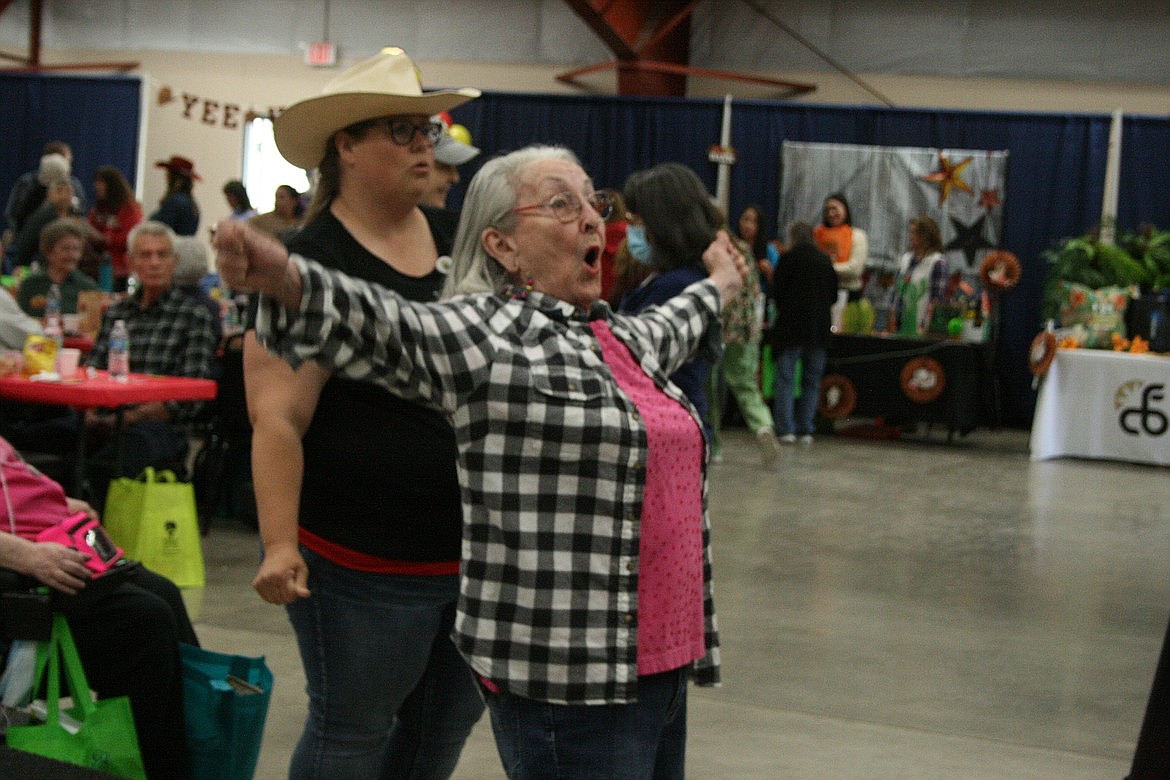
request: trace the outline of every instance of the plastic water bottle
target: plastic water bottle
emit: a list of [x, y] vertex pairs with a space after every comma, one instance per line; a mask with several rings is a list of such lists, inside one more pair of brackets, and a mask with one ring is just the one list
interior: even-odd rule
[[60, 286], [56, 283], [52, 283], [46, 296], [44, 307], [44, 331], [46, 336], [55, 340], [59, 349], [62, 345], [64, 333], [62, 319]]
[[129, 337], [127, 328], [124, 320], [119, 319], [115, 321], [109, 337], [108, 354], [108, 372], [111, 378], [117, 381], [124, 382], [128, 381], [129, 371]]

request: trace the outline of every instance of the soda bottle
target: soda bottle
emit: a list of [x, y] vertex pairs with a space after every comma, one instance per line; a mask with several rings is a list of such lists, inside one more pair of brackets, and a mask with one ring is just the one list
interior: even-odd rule
[[129, 337], [127, 328], [124, 320], [120, 319], [115, 321], [110, 333], [108, 349], [108, 372], [111, 378], [117, 381], [124, 382], [128, 381], [129, 371]]

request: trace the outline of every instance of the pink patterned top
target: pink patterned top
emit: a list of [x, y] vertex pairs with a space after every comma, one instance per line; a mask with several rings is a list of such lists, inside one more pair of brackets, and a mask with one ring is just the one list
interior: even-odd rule
[[628, 349], [616, 338], [603, 320], [589, 323], [602, 349], [602, 356], [618, 384], [636, 406], [647, 430], [648, 450], [639, 547], [637, 662], [638, 675], [654, 674], [682, 667], [705, 656], [703, 601], [702, 516], [702, 478], [703, 434], [687, 409], [661, 391], [634, 360]]

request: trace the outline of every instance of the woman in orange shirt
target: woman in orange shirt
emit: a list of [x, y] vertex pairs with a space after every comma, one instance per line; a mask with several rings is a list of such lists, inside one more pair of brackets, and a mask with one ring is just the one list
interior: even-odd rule
[[862, 292], [862, 276], [868, 254], [868, 240], [865, 231], [852, 225], [849, 205], [842, 193], [833, 193], [824, 200], [822, 214], [822, 223], [814, 228], [814, 239], [817, 247], [831, 258], [838, 280], [838, 287], [847, 291], [849, 302], [860, 300]]

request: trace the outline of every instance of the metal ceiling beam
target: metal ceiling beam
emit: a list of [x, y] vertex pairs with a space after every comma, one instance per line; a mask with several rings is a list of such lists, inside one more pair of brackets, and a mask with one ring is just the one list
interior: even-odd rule
[[[27, 55], [16, 55], [0, 51], [0, 59], [7, 60], [18, 63], [20, 67], [0, 68], [0, 72], [34, 72], [90, 70], [111, 70], [119, 72], [125, 72], [139, 68], [139, 62], [127, 61], [119, 62], [65, 63], [48, 66], [41, 64], [42, 30], [44, 9], [42, 0], [30, 0], [29, 9], [29, 42]], [[12, 4], [12, 0], [0, 0], [0, 14], [4, 13]]]
[[689, 66], [690, 19], [694, 9], [705, 0], [565, 0], [566, 4], [588, 25], [616, 58], [559, 74], [555, 78], [566, 83], [577, 83], [580, 76], [611, 69], [617, 70], [618, 95], [685, 96], [687, 76], [697, 76], [775, 86], [782, 90], [780, 97], [790, 97], [815, 91], [816, 85], [759, 77], [728, 71]]

